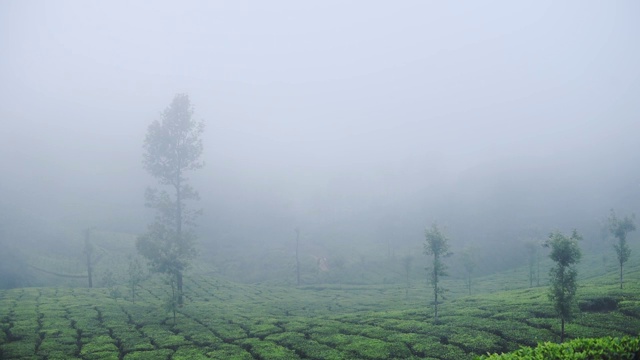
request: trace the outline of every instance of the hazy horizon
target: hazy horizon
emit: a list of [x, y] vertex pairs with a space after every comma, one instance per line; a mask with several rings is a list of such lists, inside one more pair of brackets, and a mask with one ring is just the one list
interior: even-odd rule
[[424, 228], [435, 221], [445, 225], [457, 244], [506, 243], [557, 229], [579, 228], [589, 233], [612, 207], [624, 214], [638, 211], [640, 134], [640, 53], [638, 44], [640, 4], [633, 2], [494, 2], [488, 3], [384, 2], [316, 3], [281, 1], [264, 3], [191, 1], [146, 3], [62, 1], [5, 1], [0, 4], [0, 120], [0, 166], [4, 170], [0, 190], [5, 206], [80, 230], [88, 226], [134, 233], [144, 231], [151, 211], [144, 208], [144, 188], [157, 184], [142, 168], [142, 143], [148, 126], [166, 108], [176, 93], [189, 93], [197, 119], [204, 119], [204, 169], [188, 175], [202, 198], [201, 247], [241, 238], [267, 247], [291, 240], [294, 227], [301, 227], [309, 237], [332, 243], [399, 243], [403, 248], [422, 245]]

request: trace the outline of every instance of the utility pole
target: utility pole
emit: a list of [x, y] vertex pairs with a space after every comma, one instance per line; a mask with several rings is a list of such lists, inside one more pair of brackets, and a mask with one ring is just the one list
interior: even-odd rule
[[92, 289], [92, 260], [93, 246], [90, 240], [91, 228], [87, 228], [84, 232], [84, 251], [83, 251], [86, 256], [86, 260], [88, 276], [88, 287]]

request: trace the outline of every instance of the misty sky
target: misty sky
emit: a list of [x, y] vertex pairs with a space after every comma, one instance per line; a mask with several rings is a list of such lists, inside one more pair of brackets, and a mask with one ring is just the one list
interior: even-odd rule
[[[28, 212], [68, 219], [94, 214], [90, 221], [112, 224], [142, 211], [144, 187], [154, 182], [141, 168], [142, 144], [146, 129], [177, 93], [187, 92], [195, 106], [195, 117], [205, 120], [204, 153], [206, 168], [190, 176], [203, 197], [210, 218], [242, 227], [281, 227], [287, 235], [296, 224], [315, 221], [340, 231], [350, 226], [349, 236], [390, 235], [398, 228], [411, 227], [419, 244], [423, 227], [435, 220], [481, 225], [491, 214], [518, 213], [547, 233], [549, 227], [566, 226], [562, 221], [537, 223], [558, 202], [558, 214], [574, 208], [605, 216], [612, 206], [635, 210], [625, 199], [638, 198], [640, 134], [640, 4], [636, 1], [489, 1], [485, 2], [387, 1], [159, 2], [15, 1], [0, 1], [0, 192], [8, 202]], [[457, 233], [470, 236], [478, 228]]]

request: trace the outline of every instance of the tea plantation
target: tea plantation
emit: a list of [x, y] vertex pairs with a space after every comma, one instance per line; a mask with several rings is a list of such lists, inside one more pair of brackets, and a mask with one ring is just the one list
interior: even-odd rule
[[[265, 359], [469, 359], [482, 354], [513, 351], [522, 346], [535, 346], [541, 342], [558, 342], [560, 323], [555, 317], [545, 287], [492, 292], [489, 285], [508, 282], [509, 275], [487, 277], [478, 281], [480, 294], [468, 296], [458, 291], [441, 305], [441, 324], [433, 325], [430, 290], [424, 285], [413, 287], [407, 296], [402, 285], [321, 285], [294, 287], [239, 284], [210, 276], [192, 275], [186, 281], [186, 297], [184, 306], [180, 307], [174, 325], [173, 316], [163, 307], [168, 287], [158, 279], [145, 281], [134, 304], [126, 297], [112, 297], [113, 293], [103, 288], [25, 288], [0, 291], [0, 359]], [[576, 338], [637, 336], [640, 331], [640, 273], [637, 266], [628, 268], [626, 287], [620, 290], [615, 271], [582, 280], [578, 295], [580, 311], [576, 319], [567, 326], [568, 338]], [[451, 280], [450, 287], [455, 290], [457, 284]]]

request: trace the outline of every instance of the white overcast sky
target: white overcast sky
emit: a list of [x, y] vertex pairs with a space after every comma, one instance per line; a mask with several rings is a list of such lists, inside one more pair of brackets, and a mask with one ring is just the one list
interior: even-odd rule
[[0, 162], [4, 175], [0, 184], [7, 193], [33, 193], [34, 198], [53, 192], [81, 194], [76, 201], [96, 192], [116, 197], [119, 192], [142, 197], [137, 185], [149, 183], [141, 168], [141, 146], [146, 128], [180, 91], [189, 93], [197, 114], [207, 125], [204, 138], [206, 167], [195, 182], [220, 187], [236, 184], [288, 197], [294, 209], [329, 193], [385, 193], [419, 192], [438, 177], [453, 179], [468, 169], [510, 160], [588, 164], [593, 158], [600, 162], [640, 150], [637, 140], [640, 128], [640, 1], [92, 1], [29, 1], [5, 0], [0, 2]]

